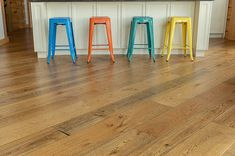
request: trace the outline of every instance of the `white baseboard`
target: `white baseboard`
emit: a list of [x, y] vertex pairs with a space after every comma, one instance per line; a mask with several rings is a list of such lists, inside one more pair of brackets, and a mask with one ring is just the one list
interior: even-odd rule
[[224, 38], [224, 34], [222, 33], [211, 33], [210, 36], [210, 38]]
[[[113, 50], [115, 51], [115, 55], [126, 55], [126, 51], [128, 50], [122, 49], [115, 49], [117, 50]], [[93, 51], [92, 55], [109, 55], [109, 52], [107, 51]], [[138, 50], [138, 49], [134, 51], [134, 54], [137, 55], [146, 55], [144, 54], [148, 55], [148, 52], [143, 50]], [[205, 55], [205, 50], [199, 50], [196, 52], [196, 56], [199, 57], [204, 57]], [[37, 52], [37, 57], [40, 58], [46, 58], [47, 56], [47, 52]], [[174, 49], [176, 50], [172, 50], [171, 54], [174, 55], [178, 55], [183, 54], [182, 50], [180, 50]], [[58, 51], [57, 50], [56, 55], [70, 55], [70, 52], [68, 51]], [[80, 55], [87, 55], [87, 50], [83, 49], [81, 50], [82, 49], [78, 50], [77, 49], [77, 54]], [[160, 54], [161, 52], [161, 50], [160, 49], [156, 49], [156, 54]]]
[[0, 45], [3, 45], [9, 42], [9, 38], [7, 37], [5, 38], [0, 40]]

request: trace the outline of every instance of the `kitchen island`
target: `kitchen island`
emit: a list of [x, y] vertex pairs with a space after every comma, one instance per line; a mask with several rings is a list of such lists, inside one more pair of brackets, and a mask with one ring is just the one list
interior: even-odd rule
[[[163, 44], [165, 31], [168, 18], [172, 16], [187, 16], [192, 18], [193, 30], [193, 44], [194, 54], [197, 56], [203, 56], [208, 49], [209, 45], [209, 39], [211, 19], [212, 5], [213, 1], [209, 0], [149, 0], [151, 1], [135, 0], [124, 1], [104, 0], [99, 1], [91, 0], [31, 0], [34, 42], [34, 49], [37, 54], [38, 58], [44, 58], [47, 56], [48, 42], [48, 22], [50, 17], [71, 17], [73, 23], [76, 46], [78, 55], [81, 54], [87, 54], [89, 25], [89, 18], [93, 16], [108, 16], [111, 18], [114, 49], [114, 54], [126, 54], [131, 21], [133, 16], [150, 16], [154, 18], [155, 47], [159, 54]], [[105, 27], [99, 24], [96, 28], [94, 42], [95, 44], [106, 43]], [[143, 26], [139, 26], [137, 32], [136, 39], [136, 43], [146, 43], [147, 41], [145, 27]], [[67, 44], [67, 39], [64, 27], [59, 27], [57, 34], [57, 44]], [[182, 28], [178, 26], [175, 33], [174, 43], [178, 45], [182, 45]], [[55, 55], [69, 55], [69, 51], [58, 51]], [[171, 54], [183, 54], [183, 51], [179, 49], [174, 49]], [[148, 54], [143, 50], [136, 50], [134, 54]], [[109, 54], [107, 51], [94, 51], [94, 54]]]

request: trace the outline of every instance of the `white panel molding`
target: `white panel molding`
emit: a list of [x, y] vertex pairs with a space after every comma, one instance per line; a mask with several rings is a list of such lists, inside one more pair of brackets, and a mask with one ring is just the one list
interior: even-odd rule
[[[212, 6], [212, 11], [211, 26], [210, 31], [212, 39], [213, 38], [215, 37], [220, 38], [224, 38], [226, 29], [227, 18], [228, 6], [229, 0], [214, 0]], [[222, 34], [222, 36], [220, 35], [217, 34]]]
[[204, 2], [200, 1], [202, 2], [197, 2], [197, 6], [195, 14], [196, 17], [194, 18], [197, 18], [197, 24], [196, 22], [197, 31], [195, 31], [194, 36], [194, 43], [195, 41], [194, 49], [201, 50], [208, 50], [209, 46], [210, 30], [211, 22], [212, 21], [207, 19], [211, 19], [212, 7], [212, 2], [206, 1]]
[[[133, 16], [145, 16], [145, 2], [134, 2], [136, 3], [128, 2], [122, 2], [121, 11], [122, 12], [121, 17], [121, 41], [122, 41], [120, 49], [121, 48], [127, 48], [129, 39], [130, 28], [131, 22]], [[144, 43], [143, 34], [143, 28], [140, 24], [137, 28], [136, 34], [136, 38], [135, 43]]]
[[[194, 21], [194, 17], [196, 2], [194, 1], [191, 1], [187, 2], [170, 2], [171, 6], [170, 4], [170, 16], [182, 16], [191, 17], [192, 21], [192, 31], [194, 31], [194, 26], [193, 28]], [[177, 45], [183, 45], [182, 42], [182, 25], [177, 25], [176, 28], [175, 32], [174, 43]]]
[[[113, 44], [114, 48], [119, 48], [121, 45], [121, 37], [120, 33], [121, 29], [120, 23], [120, 14], [121, 6], [120, 2], [98, 2], [97, 5], [97, 16], [109, 16], [111, 20], [112, 36], [113, 40]], [[95, 39], [97, 39], [96, 43], [101, 44], [107, 43], [107, 38], [106, 29], [104, 25], [97, 25], [96, 27], [98, 28], [96, 32], [97, 38]]]
[[[165, 32], [166, 30], [166, 26], [168, 19], [168, 18], [170, 14], [170, 2], [147, 2], [146, 5], [146, 15], [149, 16], [153, 17], [154, 21], [154, 27], [155, 43], [155, 47], [158, 48], [162, 48], [163, 43], [164, 39]], [[146, 41], [146, 36], [145, 38], [145, 43]]]
[[[56, 17], [71, 17], [73, 20], [72, 13], [72, 3], [70, 2], [65, 3], [57, 2], [54, 2], [50, 3], [46, 3], [47, 5], [47, 24], [49, 19], [49, 18]], [[62, 45], [68, 44], [68, 41], [65, 27], [63, 26], [58, 26], [57, 29], [56, 40], [57, 44]], [[48, 27], [46, 32], [48, 32]]]
[[35, 52], [40, 51], [46, 51], [47, 49], [47, 43], [46, 45], [48, 38], [47, 40], [48, 33], [46, 33], [47, 31], [47, 13], [46, 4], [44, 3], [31, 3], [32, 11], [33, 9], [32, 14], [33, 30], [34, 46]]
[[89, 18], [92, 16], [96, 16], [96, 2], [80, 2], [82, 3], [73, 2], [72, 5], [72, 16], [74, 33], [75, 43], [77, 48], [80, 49], [87, 49], [88, 45], [89, 31]]

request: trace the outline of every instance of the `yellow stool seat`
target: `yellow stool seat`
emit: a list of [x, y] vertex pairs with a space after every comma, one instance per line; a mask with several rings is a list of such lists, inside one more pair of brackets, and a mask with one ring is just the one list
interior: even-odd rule
[[[194, 60], [193, 55], [193, 50], [192, 33], [192, 29], [191, 18], [189, 17], [181, 17], [173, 16], [175, 17], [170, 17], [168, 21], [165, 35], [164, 46], [162, 51], [162, 55], [163, 57], [166, 50], [166, 48], [168, 48], [167, 57], [167, 61], [169, 61], [171, 53], [173, 41], [175, 29], [176, 24], [182, 24], [182, 35], [183, 45], [182, 49], [184, 50], [184, 54], [186, 57], [187, 50], [188, 48], [190, 52], [190, 56], [191, 60]], [[188, 37], [188, 42], [189, 42], [187, 47], [187, 35]]]

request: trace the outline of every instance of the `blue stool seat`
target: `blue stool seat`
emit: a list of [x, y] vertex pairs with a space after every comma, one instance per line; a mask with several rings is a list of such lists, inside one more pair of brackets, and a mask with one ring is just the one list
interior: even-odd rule
[[[76, 63], [77, 56], [75, 44], [74, 39], [73, 28], [72, 23], [69, 17], [57, 17], [53, 18], [50, 18], [49, 21], [49, 34], [48, 51], [48, 64], [50, 64], [51, 57], [53, 60], [54, 58], [56, 49], [57, 50], [70, 50], [70, 53], [73, 63]], [[56, 38], [57, 26], [59, 25], [63, 25], [67, 28], [66, 29], [68, 40], [69, 45], [56, 45]], [[61, 47], [57, 49], [56, 48], [56, 47]]]
[[[134, 49], [148, 49], [150, 57], [152, 57], [152, 58], [155, 63], [155, 58], [154, 41], [153, 23], [153, 18], [148, 16], [137, 16], [133, 17], [131, 24], [129, 40], [127, 55], [129, 61], [131, 61]], [[147, 37], [148, 43], [146, 44], [135, 44], [135, 38], [137, 26], [139, 24], [145, 24], [147, 28]], [[143, 46], [147, 45], [149, 47], [145, 48], [146, 47], [140, 48], [134, 48], [134, 45], [139, 45]]]

